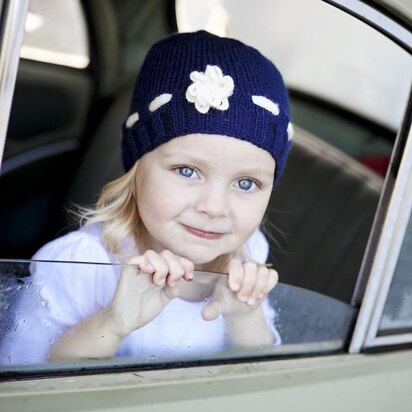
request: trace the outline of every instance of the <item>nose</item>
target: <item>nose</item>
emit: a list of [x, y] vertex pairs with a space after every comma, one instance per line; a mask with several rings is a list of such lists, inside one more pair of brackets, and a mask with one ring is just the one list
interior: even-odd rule
[[223, 217], [228, 215], [228, 190], [221, 184], [211, 182], [207, 184], [203, 185], [198, 194], [195, 208], [197, 212], [205, 214], [212, 218], [219, 217]]

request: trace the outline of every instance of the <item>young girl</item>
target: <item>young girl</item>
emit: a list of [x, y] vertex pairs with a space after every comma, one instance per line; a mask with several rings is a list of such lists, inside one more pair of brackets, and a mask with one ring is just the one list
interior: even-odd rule
[[[82, 228], [45, 245], [33, 258], [40, 260], [117, 263], [124, 266], [60, 264], [60, 270], [56, 272], [56, 265], [38, 262], [33, 269], [33, 281], [39, 291], [38, 305], [27, 313], [26, 328], [33, 330], [46, 322], [47, 327], [30, 335], [32, 350], [24, 346], [24, 326], [20, 326], [19, 338], [12, 338], [2, 351], [3, 363], [16, 363], [79, 358], [98, 358], [126, 355], [145, 356], [162, 351], [172, 353], [185, 352], [200, 353], [232, 346], [252, 347], [279, 343], [279, 337], [273, 326], [274, 312], [265, 298], [279, 280], [276, 271], [265, 265], [269, 246], [258, 228], [267, 206], [273, 185], [281, 176], [290, 146], [290, 115], [287, 91], [277, 68], [256, 50], [232, 39], [223, 38], [201, 31], [174, 35], [155, 44], [148, 53], [136, 83], [129, 115], [123, 127], [122, 155], [126, 174], [105, 186], [95, 208], [84, 213]], [[194, 274], [194, 270], [220, 272], [213, 274]]]

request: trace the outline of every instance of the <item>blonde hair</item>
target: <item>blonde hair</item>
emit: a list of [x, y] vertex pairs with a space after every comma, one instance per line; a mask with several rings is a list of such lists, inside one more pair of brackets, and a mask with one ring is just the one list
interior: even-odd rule
[[[102, 232], [102, 244], [113, 254], [122, 256], [124, 258], [129, 257], [139, 251], [141, 253], [149, 248], [149, 234], [141, 219], [137, 205], [136, 186], [135, 182], [138, 171], [138, 162], [136, 162], [132, 168], [126, 173], [120, 177], [106, 184], [103, 188], [94, 208], [79, 208], [77, 214], [80, 219], [81, 225], [86, 227], [95, 224], [100, 224]], [[231, 258], [235, 255], [248, 260], [252, 260], [244, 246], [240, 250], [220, 256], [208, 265], [207, 269], [211, 271], [224, 271]], [[132, 241], [130, 246], [124, 250], [120, 245], [126, 238]]]
[[137, 162], [127, 173], [105, 185], [102, 190], [94, 208], [80, 208], [78, 213], [80, 217], [80, 221], [81, 225], [86, 227], [96, 223], [101, 225], [102, 233], [102, 242], [107, 249], [114, 254], [121, 254], [120, 242], [125, 239], [133, 239], [136, 247], [144, 240], [145, 232], [139, 230], [142, 225], [137, 205], [135, 191], [135, 177], [137, 166]]

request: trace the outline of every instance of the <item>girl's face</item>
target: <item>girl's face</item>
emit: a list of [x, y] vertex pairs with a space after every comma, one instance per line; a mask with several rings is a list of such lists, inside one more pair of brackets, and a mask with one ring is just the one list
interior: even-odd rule
[[275, 161], [269, 153], [248, 142], [230, 137], [217, 135], [193, 134], [186, 136], [175, 138], [143, 156], [139, 161], [136, 176], [136, 189], [139, 214], [150, 236], [150, 247], [157, 252], [167, 249], [180, 256], [185, 257], [197, 265], [209, 263], [219, 256], [236, 251], [245, 243], [261, 222], [268, 203], [272, 188], [275, 168]]

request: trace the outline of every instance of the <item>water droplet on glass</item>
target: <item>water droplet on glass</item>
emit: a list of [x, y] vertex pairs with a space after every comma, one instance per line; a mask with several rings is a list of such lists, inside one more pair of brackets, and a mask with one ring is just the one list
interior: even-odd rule
[[45, 329], [49, 329], [50, 327], [50, 322], [46, 320], [42, 320], [42, 324], [47, 328]]

